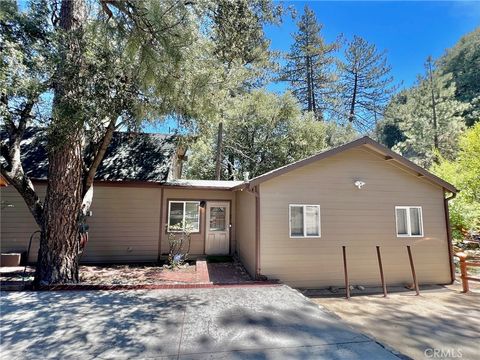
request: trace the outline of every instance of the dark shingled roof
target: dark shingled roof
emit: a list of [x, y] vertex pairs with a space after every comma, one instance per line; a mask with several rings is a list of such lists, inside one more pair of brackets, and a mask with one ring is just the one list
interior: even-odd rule
[[[172, 135], [137, 133], [115, 132], [101, 164], [96, 175], [95, 180], [120, 181], [137, 181], [166, 182], [176, 146], [176, 137]], [[48, 175], [48, 160], [45, 146], [46, 140], [44, 129], [36, 128], [28, 128], [21, 143], [22, 162], [25, 172], [31, 179], [46, 180]], [[1, 140], [5, 141], [8, 135], [2, 130]]]

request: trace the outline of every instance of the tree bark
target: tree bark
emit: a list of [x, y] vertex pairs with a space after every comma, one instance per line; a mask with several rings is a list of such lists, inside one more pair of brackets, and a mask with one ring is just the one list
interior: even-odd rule
[[36, 285], [43, 285], [78, 282], [79, 232], [79, 217], [82, 199], [83, 151], [83, 121], [77, 100], [77, 87], [75, 83], [75, 77], [81, 73], [83, 55], [82, 50], [82, 27], [86, 17], [86, 11], [84, 0], [63, 0], [60, 9], [59, 33], [63, 38], [63, 46], [60, 53], [62, 60], [59, 64], [57, 70], [52, 113], [53, 117], [48, 138], [48, 150], [49, 166], [47, 190], [44, 208], [44, 215], [35, 281]]
[[358, 73], [355, 73], [354, 76], [354, 85], [351, 103], [350, 108], [349, 118], [349, 122], [352, 123], [354, 121], [355, 117], [355, 109], [357, 93], [358, 83]]
[[434, 83], [433, 78], [432, 63], [431, 65], [432, 60], [430, 56], [427, 60], [428, 64], [429, 77], [431, 88], [431, 94], [432, 116], [433, 120], [434, 138], [434, 148], [439, 151], [439, 144], [437, 126], [437, 125], [436, 102], [434, 90]]
[[78, 282], [78, 258], [79, 242], [78, 221], [82, 200], [82, 171], [83, 167], [82, 142], [79, 135], [74, 134], [65, 145], [49, 154], [49, 173], [45, 206], [44, 224], [42, 229], [37, 266], [36, 281], [38, 285], [42, 285], [62, 283], [73, 283]]
[[310, 60], [310, 56], [307, 55], [306, 57], [307, 81], [307, 98], [308, 96], [307, 107], [308, 111], [313, 111], [312, 94], [311, 74]]
[[221, 171], [222, 153], [223, 133], [223, 124], [224, 123], [220, 122], [218, 127], [217, 142], [216, 159], [216, 163], [215, 176], [216, 180], [220, 180], [221, 178]]

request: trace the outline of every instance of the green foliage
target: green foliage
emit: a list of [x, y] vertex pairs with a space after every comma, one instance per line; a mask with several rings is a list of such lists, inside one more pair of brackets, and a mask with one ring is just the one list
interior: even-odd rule
[[[296, 99], [289, 93], [280, 96], [263, 90], [255, 90], [250, 93], [231, 99], [224, 118], [225, 133], [224, 142], [224, 178], [231, 179], [242, 179], [245, 172], [249, 173], [250, 177], [259, 175], [292, 162], [309, 156], [333, 145], [338, 145], [354, 138], [357, 133], [350, 127], [342, 127], [332, 123], [325, 123], [316, 121], [312, 113], [302, 113]], [[212, 135], [196, 142], [191, 149], [187, 171], [187, 178], [195, 178], [212, 179], [214, 172], [214, 129], [212, 129]]]
[[285, 81], [289, 82], [291, 90], [306, 111], [311, 111], [320, 119], [324, 118], [325, 112], [332, 110], [336, 79], [333, 67], [335, 59], [332, 55], [339, 47], [339, 41], [327, 45], [321, 34], [322, 25], [317, 20], [314, 12], [306, 5], [304, 12], [298, 24], [298, 32], [293, 35], [294, 42], [287, 57], [287, 63], [281, 74], [280, 78]]
[[455, 199], [451, 200], [450, 205], [450, 217], [455, 239], [459, 239], [463, 238], [462, 233], [466, 230], [471, 230], [480, 231], [480, 135], [480, 123], [478, 123], [466, 131], [459, 139], [459, 151], [455, 160], [453, 161], [442, 158], [439, 164], [434, 165], [431, 170], [437, 175], [456, 186], [460, 191]]
[[470, 104], [472, 106], [463, 113], [467, 126], [470, 126], [480, 119], [480, 28], [477, 29], [461, 38], [454, 47], [448, 50], [439, 60], [439, 70], [444, 74], [452, 73], [452, 77], [451, 81], [455, 83], [456, 89], [455, 96], [457, 100]]
[[[386, 121], [397, 126], [403, 140], [395, 144], [394, 149], [418, 164], [428, 168], [436, 160], [437, 152], [442, 156], [448, 159], [454, 159], [457, 150], [458, 138], [464, 128], [464, 123], [461, 115], [468, 105], [455, 100], [455, 85], [449, 81], [452, 75], [441, 75], [436, 72], [432, 82], [425, 78], [419, 78], [416, 86], [404, 92], [387, 106], [385, 117]], [[432, 91], [435, 100], [436, 128], [433, 114]], [[435, 143], [435, 135], [438, 140], [438, 149]]]
[[[48, 24], [49, 9], [46, 1], [33, 1], [28, 12], [24, 13], [20, 12], [15, 1], [0, 1], [0, 30], [1, 34], [0, 41], [0, 90], [1, 94], [0, 111], [2, 118], [18, 123], [21, 112], [29, 103], [43, 105], [40, 101], [40, 96], [51, 87], [51, 80], [57, 59], [57, 55], [53, 44], [55, 39]], [[36, 114], [40, 115], [37, 107]]]

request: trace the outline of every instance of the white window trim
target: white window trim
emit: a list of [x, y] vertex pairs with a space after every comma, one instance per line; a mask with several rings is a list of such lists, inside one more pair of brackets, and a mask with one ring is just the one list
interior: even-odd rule
[[[403, 238], [408, 237], [406, 238], [415, 237], [424, 237], [423, 220], [423, 214], [422, 207], [420, 206], [395, 206], [395, 220], [396, 234], [398, 238]], [[412, 235], [411, 232], [411, 226], [410, 209], [411, 209], [414, 208], [419, 209], [420, 219], [420, 230], [421, 234], [419, 235]], [[397, 209], [405, 209], [406, 211], [407, 225], [407, 230], [408, 234], [399, 234], [398, 232], [398, 228]]]
[[[194, 203], [198, 205], [197, 209], [198, 213], [197, 229], [193, 232], [196, 233], [200, 232], [200, 201], [193, 201], [185, 200], [187, 201], [174, 200], [170, 200], [172, 201], [168, 201], [168, 209], [167, 228], [167, 232], [172, 233], [177, 233], [181, 232], [185, 230], [185, 223], [186, 207], [186, 203]], [[182, 230], [171, 230], [170, 227], [170, 220], [171, 204], [173, 203], [179, 203], [183, 204], [183, 211], [182, 226]]]
[[[293, 239], [296, 238], [321, 238], [321, 214], [320, 216], [321, 210], [320, 205], [316, 204], [289, 204], [289, 219], [288, 217], [289, 225], [289, 237]], [[307, 206], [316, 207], [318, 208], [318, 214], [319, 234], [317, 235], [306, 235], [306, 208]], [[292, 207], [302, 207], [303, 209], [303, 231], [304, 235], [302, 236], [292, 236], [291, 227], [291, 211]]]

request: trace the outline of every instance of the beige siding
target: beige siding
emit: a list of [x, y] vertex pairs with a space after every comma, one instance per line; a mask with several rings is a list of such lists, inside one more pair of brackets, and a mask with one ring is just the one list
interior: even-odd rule
[[[173, 200], [197, 200], [202, 201], [217, 200], [230, 201], [230, 218], [232, 226], [230, 229], [230, 253], [233, 254], [235, 247], [235, 228], [234, 224], [235, 214], [235, 195], [232, 191], [212, 190], [188, 189], [183, 189], [165, 188], [164, 193], [161, 232], [162, 236], [161, 251], [162, 255], [166, 255], [169, 251], [168, 236], [166, 229], [168, 214], [168, 201]], [[193, 256], [198, 255], [203, 255], [205, 252], [205, 230], [206, 226], [205, 221], [205, 208], [200, 208], [200, 232], [192, 234], [190, 254]]]
[[236, 216], [236, 233], [237, 245], [236, 250], [244, 266], [251, 276], [255, 276], [255, 228], [255, 213], [256, 209], [255, 204], [255, 197], [253, 194], [246, 191], [237, 191], [236, 194], [237, 207]]
[[[221, 200], [230, 201], [231, 207], [230, 213], [232, 226], [230, 235], [231, 253], [235, 252], [235, 193], [229, 191], [203, 190], [164, 189], [164, 197], [162, 215], [160, 215], [161, 199], [161, 187], [150, 187], [96, 186], [92, 208], [93, 216], [87, 220], [90, 226], [89, 235], [89, 242], [81, 262], [109, 263], [122, 262], [144, 262], [157, 261], [159, 254], [159, 241], [162, 236], [161, 253], [168, 254], [168, 240], [165, 226], [167, 222], [168, 210], [167, 205], [169, 200], [181, 199], [188, 200]], [[3, 209], [1, 213], [1, 251], [26, 251], [30, 234], [38, 228], [23, 201], [12, 186], [1, 189], [2, 201], [15, 205]], [[191, 255], [204, 255], [205, 223], [205, 209], [201, 209], [201, 232], [192, 235]], [[30, 261], [35, 261], [38, 250], [38, 238], [34, 239]], [[41, 185], [36, 188], [43, 197], [45, 193], [45, 186]]]
[[[261, 210], [260, 243], [260, 273], [298, 287], [318, 287], [343, 284], [344, 279], [341, 247], [346, 246], [351, 284], [378, 285], [380, 280], [375, 246], [380, 245], [387, 284], [398, 284], [412, 281], [406, 246], [411, 245], [419, 281], [423, 283], [448, 283], [450, 279], [447, 237], [445, 224], [442, 189], [425, 180], [400, 169], [365, 148], [356, 148], [295, 170], [262, 183], [260, 187]], [[289, 238], [289, 225], [288, 210], [289, 204], [319, 204], [321, 208], [321, 238], [293, 239]], [[394, 209], [395, 205], [411, 205], [422, 206], [425, 237], [421, 238], [396, 238]], [[360, 191], [353, 184], [357, 178], [367, 183]]]
[[[23, 200], [12, 186], [0, 187], [2, 207], [0, 215], [0, 221], [1, 233], [0, 246], [2, 252], [26, 252], [28, 247], [28, 241], [33, 232], [40, 229], [36, 223]], [[29, 261], [35, 261], [38, 252], [39, 240], [38, 235], [33, 238], [31, 253]], [[36, 186], [36, 191], [42, 199], [45, 195], [46, 186]]]
[[[135, 262], [156, 261], [158, 254], [160, 207], [160, 188], [142, 188], [110, 186], [96, 186], [94, 190], [94, 200], [92, 206], [93, 216], [87, 220], [90, 226], [89, 241], [81, 262]], [[30, 234], [37, 228], [27, 208], [13, 187], [2, 188], [2, 200], [8, 201], [14, 204], [14, 207], [2, 210], [1, 226], [2, 246], [2, 251], [26, 251]], [[33, 245], [30, 260], [35, 261], [38, 249], [38, 237]], [[42, 185], [37, 187], [40, 194], [44, 194], [46, 187]]]

